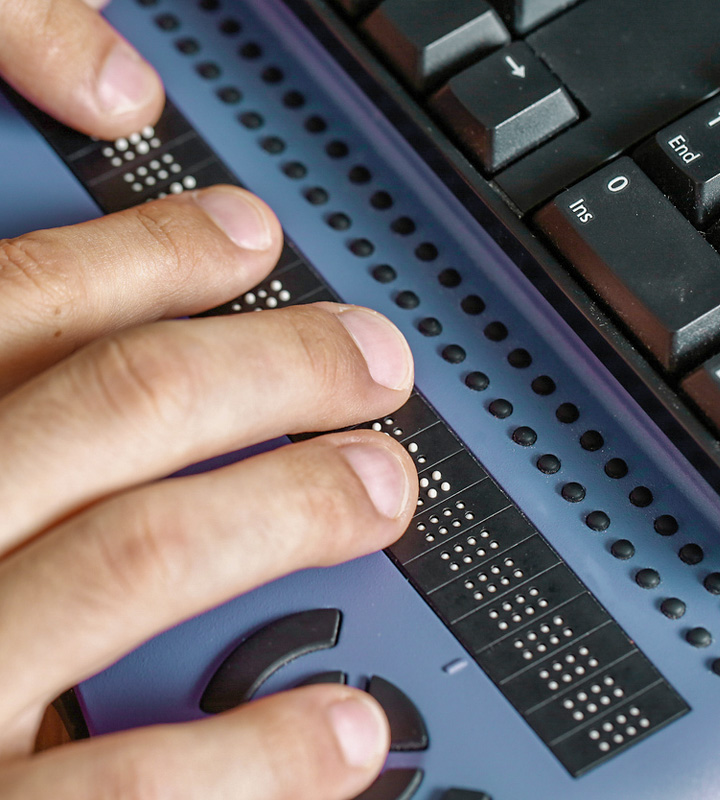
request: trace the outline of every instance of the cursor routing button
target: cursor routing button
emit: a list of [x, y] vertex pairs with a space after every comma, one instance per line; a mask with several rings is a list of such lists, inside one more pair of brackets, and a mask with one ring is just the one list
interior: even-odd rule
[[233, 650], [214, 674], [203, 694], [200, 703], [201, 710], [209, 714], [226, 711], [250, 699], [264, 682], [281, 667], [298, 657], [316, 651], [333, 647], [337, 644], [342, 613], [337, 609], [315, 609], [289, 615], [272, 622], [254, 633]]
[[579, 113], [563, 86], [524, 43], [516, 42], [487, 57], [454, 77], [432, 97], [431, 106], [441, 120], [459, 140], [471, 158], [480, 161], [487, 172], [493, 173], [568, 126], [579, 118]]

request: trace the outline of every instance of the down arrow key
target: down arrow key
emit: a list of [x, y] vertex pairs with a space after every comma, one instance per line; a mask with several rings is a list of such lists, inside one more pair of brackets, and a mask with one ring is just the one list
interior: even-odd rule
[[431, 98], [431, 108], [472, 159], [480, 163], [486, 172], [492, 174], [579, 119], [579, 112], [564, 87], [523, 42], [514, 42], [478, 62], [454, 77]]

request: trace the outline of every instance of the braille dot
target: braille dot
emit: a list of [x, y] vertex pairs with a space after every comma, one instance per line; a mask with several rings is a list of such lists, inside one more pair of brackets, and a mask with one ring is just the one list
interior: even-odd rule
[[261, 74], [261, 78], [265, 83], [272, 84], [280, 83], [284, 78], [284, 73], [279, 67], [272, 65], [264, 69]]
[[425, 262], [434, 261], [438, 256], [438, 250], [436, 246], [429, 242], [422, 242], [415, 250], [415, 254], [418, 259]]
[[568, 424], [574, 423], [579, 417], [579, 409], [572, 403], [567, 402], [562, 404], [556, 409], [555, 416], [561, 423]]
[[461, 346], [454, 344], [450, 344], [443, 349], [441, 354], [444, 360], [448, 361], [449, 363], [456, 364], [462, 363], [466, 357], [466, 352]]
[[462, 279], [460, 273], [456, 270], [452, 268], [442, 270], [438, 275], [438, 280], [441, 285], [447, 288], [455, 288], [460, 284]]
[[349, 248], [353, 254], [359, 257], [368, 257], [374, 252], [375, 248], [373, 244], [368, 240], [363, 238], [353, 240], [349, 245]]
[[435, 318], [429, 317], [421, 320], [418, 324], [418, 330], [425, 336], [431, 337], [439, 335], [442, 331], [442, 324]]
[[286, 146], [285, 142], [280, 137], [274, 136], [269, 136], [262, 139], [260, 143], [263, 150], [270, 154], [275, 155], [281, 153], [285, 150]]
[[328, 191], [321, 187], [311, 187], [305, 191], [304, 196], [312, 205], [321, 205], [327, 203], [329, 199]]
[[566, 501], [574, 503], [581, 502], [586, 497], [586, 490], [580, 483], [574, 482], [569, 482], [562, 486], [561, 491], [561, 495]]
[[474, 371], [465, 376], [464, 382], [466, 386], [476, 391], [484, 391], [488, 386], [490, 382], [488, 376], [484, 373], [480, 371]]
[[219, 65], [213, 62], [202, 62], [195, 67], [197, 73], [202, 77], [209, 80], [218, 78], [221, 72]]
[[387, 192], [382, 190], [376, 192], [371, 196], [370, 201], [371, 205], [377, 210], [386, 210], [392, 207], [394, 203], [391, 195]]
[[371, 273], [374, 279], [380, 283], [389, 283], [395, 280], [397, 276], [395, 269], [389, 265], [384, 264], [374, 267]]
[[264, 119], [258, 112], [250, 111], [242, 113], [238, 117], [238, 119], [243, 126], [252, 130], [258, 129], [264, 125]]
[[614, 557], [620, 560], [628, 560], [634, 556], [635, 552], [635, 548], [632, 542], [626, 539], [619, 539], [614, 542], [611, 547], [611, 552]]
[[523, 348], [516, 348], [508, 354], [507, 360], [510, 365], [516, 368], [521, 369], [529, 367], [532, 362], [532, 357], [528, 351]]
[[306, 102], [305, 96], [301, 92], [294, 90], [284, 93], [282, 100], [284, 105], [288, 108], [295, 109], [302, 108]]
[[416, 230], [416, 226], [413, 220], [407, 216], [403, 216], [392, 221], [390, 226], [392, 231], [400, 235], [410, 235]]
[[552, 454], [544, 454], [538, 458], [536, 465], [539, 470], [545, 474], [555, 474], [561, 469], [561, 462], [559, 458]]
[[304, 126], [307, 131], [314, 134], [323, 133], [327, 128], [327, 122], [320, 116], [316, 115], [312, 115], [305, 120]]
[[655, 589], [661, 582], [660, 574], [655, 570], [651, 568], [645, 568], [638, 571], [635, 576], [636, 583], [641, 587], [645, 589]]
[[221, 32], [229, 36], [236, 35], [243, 29], [239, 21], [229, 18], [222, 21], [221, 22], [218, 27]]
[[671, 597], [663, 600], [660, 607], [661, 612], [667, 617], [674, 620], [681, 618], [686, 612], [686, 604], [678, 598]]
[[601, 532], [607, 530], [611, 523], [610, 517], [604, 511], [598, 510], [594, 510], [587, 515], [585, 519], [586, 524], [592, 531]]
[[252, 42], [248, 42], [241, 47], [239, 51], [240, 56], [248, 60], [254, 60], [258, 58], [262, 55], [262, 49], [259, 44]]
[[329, 215], [326, 220], [328, 225], [335, 230], [346, 230], [351, 227], [351, 219], [346, 214], [338, 212]]
[[163, 31], [173, 31], [178, 29], [180, 25], [179, 19], [173, 14], [166, 13], [160, 15], [155, 18], [156, 25]]
[[704, 555], [703, 549], [700, 545], [693, 543], [689, 543], [680, 548], [678, 554], [680, 559], [685, 563], [692, 566], [696, 565], [702, 562]]
[[620, 479], [624, 477], [628, 474], [628, 467], [625, 461], [620, 458], [611, 458], [605, 465], [604, 470], [607, 476], [614, 479]]
[[713, 595], [720, 595], [720, 572], [708, 573], [703, 582], [704, 588]]
[[488, 411], [494, 416], [499, 419], [504, 419], [510, 416], [513, 412], [513, 406], [507, 399], [498, 398], [491, 402], [488, 407]]
[[659, 516], [655, 519], [653, 525], [656, 532], [661, 535], [666, 536], [674, 535], [678, 530], [678, 521], [671, 515], [668, 514]]
[[508, 335], [508, 328], [501, 322], [497, 321], [493, 321], [486, 326], [484, 330], [484, 334], [487, 339], [494, 342], [499, 342], [504, 340]]
[[537, 394], [543, 396], [551, 395], [556, 389], [556, 385], [552, 378], [546, 375], [542, 375], [537, 377], [532, 381], [531, 386], [532, 390]]
[[461, 302], [461, 308], [463, 312], [469, 315], [474, 316], [481, 314], [485, 309], [485, 302], [478, 295], [467, 295]]
[[187, 37], [176, 41], [175, 44], [176, 49], [181, 53], [185, 55], [195, 55], [200, 49], [200, 45], [196, 39]]
[[587, 451], [593, 452], [602, 448], [604, 444], [604, 438], [597, 430], [588, 430], [582, 434], [579, 441], [582, 448]]
[[344, 142], [339, 140], [330, 141], [326, 146], [325, 151], [330, 158], [335, 158], [337, 159], [346, 157], [348, 155], [349, 151], [348, 145]]
[[242, 94], [236, 87], [223, 87], [216, 92], [221, 101], [227, 104], [237, 104], [242, 98]]
[[696, 627], [687, 631], [685, 637], [688, 643], [698, 648], [704, 648], [709, 646], [713, 641], [711, 633], [706, 629], [702, 627]]
[[370, 171], [365, 166], [357, 165], [352, 167], [348, 173], [348, 177], [351, 183], [358, 184], [367, 184], [372, 178]]
[[282, 169], [284, 174], [289, 178], [297, 180], [306, 177], [308, 171], [306, 166], [302, 162], [292, 161], [283, 165]]
[[220, 8], [220, 4], [219, 0], [199, 0], [198, 4], [201, 9], [208, 11], [214, 11]]
[[637, 486], [630, 492], [629, 497], [630, 502], [635, 506], [640, 507], [647, 507], [652, 503], [653, 499], [652, 493], [646, 486]]
[[537, 434], [534, 429], [528, 426], [520, 426], [513, 431], [512, 438], [515, 443], [521, 446], [528, 447], [535, 444], [537, 440]]

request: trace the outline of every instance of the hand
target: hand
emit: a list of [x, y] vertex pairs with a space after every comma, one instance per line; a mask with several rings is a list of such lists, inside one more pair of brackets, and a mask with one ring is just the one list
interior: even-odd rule
[[[263, 203], [240, 189], [221, 187], [166, 199], [81, 225], [0, 242], [0, 436], [4, 469], [0, 500], [0, 800], [90, 800], [94, 798], [231, 798], [339, 800], [354, 796], [374, 779], [388, 750], [387, 722], [372, 698], [347, 687], [314, 686], [269, 698], [200, 723], [155, 727], [72, 744], [31, 756], [42, 711], [59, 692], [106, 666], [155, 633], [254, 586], [299, 568], [328, 565], [387, 546], [403, 532], [414, 509], [417, 486], [413, 463], [396, 441], [370, 430], [333, 434], [283, 448], [209, 474], [166, 480], [162, 477], [193, 461], [285, 433], [338, 428], [388, 413], [403, 403], [413, 383], [410, 351], [398, 331], [380, 315], [354, 307], [323, 304], [235, 317], [176, 320], [237, 296], [263, 278], [278, 257], [282, 235], [276, 219]], [[6, 58], [40, 6], [44, 32], [56, 21], [62, 39], [66, 19], [104, 26], [77, 0], [0, 0], [1, 32], [0, 67], [12, 73]], [[65, 57], [57, 70], [13, 79], [32, 98], [54, 97], [51, 80], [70, 87], [62, 68], [84, 71]], [[64, 98], [73, 123], [84, 105]], [[139, 109], [132, 127], [147, 121], [148, 106]]]

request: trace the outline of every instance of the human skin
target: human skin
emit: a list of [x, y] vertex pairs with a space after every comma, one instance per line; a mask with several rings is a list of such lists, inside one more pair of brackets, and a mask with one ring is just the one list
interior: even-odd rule
[[[68, 228], [29, 233], [0, 243], [0, 509], [0, 800], [182, 800], [186, 798], [268, 800], [345, 800], [370, 785], [383, 764], [389, 741], [388, 723], [374, 699], [347, 686], [314, 686], [283, 693], [200, 722], [152, 727], [34, 751], [41, 719], [53, 698], [163, 629], [269, 580], [300, 568], [327, 566], [383, 548], [403, 534], [415, 507], [418, 480], [411, 460], [399, 444], [374, 430], [334, 433], [278, 449], [211, 473], [172, 479], [163, 477], [192, 462], [286, 433], [339, 429], [389, 413], [405, 402], [414, 381], [409, 346], [389, 320], [367, 309], [327, 303], [234, 317], [181, 319], [242, 294], [270, 272], [283, 245], [280, 225], [268, 206], [242, 189], [224, 186], [183, 194]], [[22, 93], [59, 119], [89, 134], [111, 139], [155, 122], [164, 101], [158, 76], [96, 12], [102, 2], [75, 0], [0, 0], [0, 73]], [[56, 742], [42, 735], [43, 749]]]

